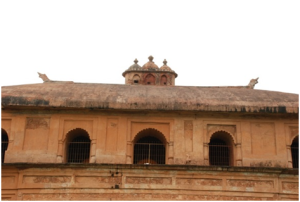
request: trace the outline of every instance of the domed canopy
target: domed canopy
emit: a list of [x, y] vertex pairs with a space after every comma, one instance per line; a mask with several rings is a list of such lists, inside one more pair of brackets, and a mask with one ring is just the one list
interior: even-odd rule
[[171, 71], [173, 70], [168, 66], [167, 67], [167, 62], [165, 58], [163, 62], [164, 64], [161, 68], [160, 66], [160, 70], [164, 70]]
[[159, 67], [151, 60], [153, 60], [153, 56], [150, 56], [148, 57], [149, 61], [145, 64], [144, 64], [142, 68], [145, 69], [159, 69]]
[[136, 63], [138, 63], [138, 61], [136, 58], [134, 61], [134, 64], [130, 66], [127, 70], [135, 70], [142, 69], [142, 67]]

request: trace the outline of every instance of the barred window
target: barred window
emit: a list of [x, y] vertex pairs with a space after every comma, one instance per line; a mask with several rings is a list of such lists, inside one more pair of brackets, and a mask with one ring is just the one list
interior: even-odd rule
[[218, 132], [214, 134], [213, 135], [209, 144], [209, 159], [210, 165], [227, 166], [232, 166], [233, 164], [233, 150], [232, 145], [233, 145], [229, 134], [225, 132]]
[[4, 163], [5, 153], [7, 149], [9, 140], [8, 141], [8, 136], [7, 132], [3, 129], [1, 131], [2, 140], [1, 151], [1, 162]]
[[89, 163], [90, 151], [90, 146], [91, 142], [90, 140], [87, 132], [81, 129], [76, 129], [72, 131], [71, 131], [68, 135], [67, 148], [67, 157], [66, 161], [69, 163]]
[[134, 164], [165, 164], [165, 147], [163, 143], [158, 139], [154, 137], [148, 136], [140, 139], [135, 143], [134, 148]]
[[299, 153], [298, 146], [298, 135], [293, 141], [293, 142], [291, 146], [291, 150], [292, 158], [293, 168], [298, 168]]
[[139, 132], [136, 136], [133, 142], [134, 142], [133, 153], [133, 164], [165, 164], [166, 154], [166, 142], [167, 142], [164, 135], [159, 131], [150, 127]]

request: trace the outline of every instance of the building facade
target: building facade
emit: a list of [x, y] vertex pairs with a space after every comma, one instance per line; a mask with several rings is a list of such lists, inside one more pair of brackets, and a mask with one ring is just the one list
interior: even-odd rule
[[123, 74], [126, 85], [108, 84], [76, 83], [50, 80], [46, 75], [40, 74], [44, 82], [39, 84], [34, 84], [2, 87], [2, 199], [13, 200], [298, 200], [298, 95], [294, 94], [253, 89], [258, 80], [253, 78], [247, 86], [201, 87], [175, 86], [176, 73], [165, 63], [159, 68], [149, 56], [149, 62], [140, 67], [137, 60]]

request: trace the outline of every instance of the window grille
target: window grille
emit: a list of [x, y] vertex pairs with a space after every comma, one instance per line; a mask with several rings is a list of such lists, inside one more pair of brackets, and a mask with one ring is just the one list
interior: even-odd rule
[[165, 147], [163, 143], [155, 137], [148, 136], [143, 138], [142, 138], [135, 143], [134, 148], [134, 164], [165, 164]]
[[1, 162], [4, 163], [5, 153], [7, 149], [9, 140], [8, 141], [8, 136], [5, 130], [2, 129], [1, 134], [2, 132], [1, 136], [2, 136], [1, 140], [2, 138], [1, 153]]
[[212, 139], [209, 145], [209, 157], [210, 165], [229, 166], [231, 165], [231, 160], [230, 156], [231, 146], [229, 146], [222, 140], [218, 139], [214, 139], [213, 141]]
[[299, 168], [298, 165], [299, 155], [298, 144], [298, 140], [294, 140], [291, 146], [291, 150], [292, 158], [293, 168]]
[[90, 151], [90, 140], [88, 137], [80, 136], [73, 139], [73, 140], [68, 143], [68, 153], [67, 162], [70, 163], [89, 163]]

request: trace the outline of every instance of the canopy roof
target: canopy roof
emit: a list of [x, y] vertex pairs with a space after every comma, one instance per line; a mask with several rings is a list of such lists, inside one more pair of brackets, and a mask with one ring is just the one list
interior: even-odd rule
[[140, 110], [191, 111], [246, 112], [275, 113], [298, 113], [298, 94], [285, 93], [280, 92], [233, 87], [207, 87], [185, 86], [168, 86], [134, 85], [102, 84], [85, 83], [51, 82], [46, 83], [11, 86], [6, 86], [2, 87], [2, 108], [17, 107], [28, 107], [32, 106], [36, 107], [63, 108], [78, 108], [101, 109], [130, 110]]

